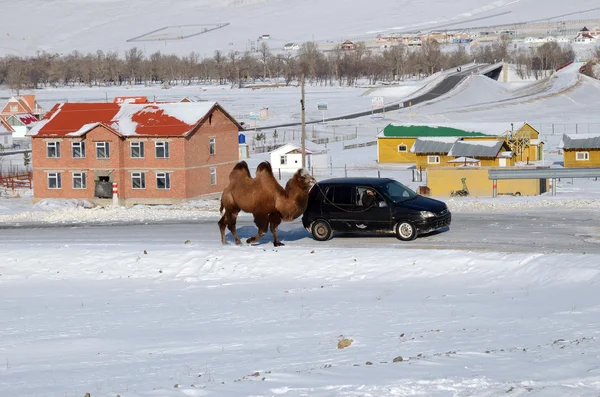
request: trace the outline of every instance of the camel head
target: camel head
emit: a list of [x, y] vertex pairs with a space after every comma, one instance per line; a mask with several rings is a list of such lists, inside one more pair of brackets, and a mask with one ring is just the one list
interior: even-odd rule
[[316, 183], [316, 179], [309, 174], [305, 169], [299, 169], [293, 176], [288, 183], [293, 182], [300, 190], [304, 192], [308, 192], [312, 186]]

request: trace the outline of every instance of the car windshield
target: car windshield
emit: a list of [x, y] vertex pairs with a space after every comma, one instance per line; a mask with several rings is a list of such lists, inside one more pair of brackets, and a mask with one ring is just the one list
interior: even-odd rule
[[381, 192], [389, 199], [394, 203], [398, 203], [406, 201], [411, 199], [417, 196], [415, 192], [406, 186], [396, 181], [390, 181], [381, 187]]

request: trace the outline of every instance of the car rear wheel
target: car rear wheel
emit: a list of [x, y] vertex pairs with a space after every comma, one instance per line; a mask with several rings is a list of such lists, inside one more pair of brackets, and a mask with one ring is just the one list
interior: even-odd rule
[[405, 241], [409, 241], [414, 240], [417, 236], [417, 231], [415, 226], [411, 222], [407, 221], [402, 221], [397, 223], [395, 231], [396, 233], [396, 237], [400, 240]]
[[318, 220], [313, 223], [311, 228], [311, 232], [314, 239], [318, 241], [327, 241], [332, 237], [333, 231], [329, 223], [323, 220]]

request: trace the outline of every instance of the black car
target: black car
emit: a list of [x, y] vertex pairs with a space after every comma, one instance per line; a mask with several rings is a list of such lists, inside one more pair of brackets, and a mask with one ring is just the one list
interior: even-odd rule
[[[450, 226], [451, 214], [445, 203], [419, 195], [409, 188], [394, 179], [386, 178], [335, 178], [318, 182], [310, 189], [308, 203], [302, 218], [303, 225], [317, 241], [325, 241], [331, 238], [334, 232], [394, 233], [398, 239], [405, 241], [413, 240], [420, 234], [427, 233]], [[365, 197], [369, 192], [371, 197]]]

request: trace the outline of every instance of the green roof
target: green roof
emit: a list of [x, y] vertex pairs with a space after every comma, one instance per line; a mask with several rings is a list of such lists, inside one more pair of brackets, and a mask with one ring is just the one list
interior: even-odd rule
[[421, 137], [487, 137], [492, 135], [474, 131], [467, 131], [459, 129], [447, 127], [439, 126], [411, 125], [403, 125], [399, 126], [390, 124], [383, 129], [383, 137], [412, 137], [416, 138]]

